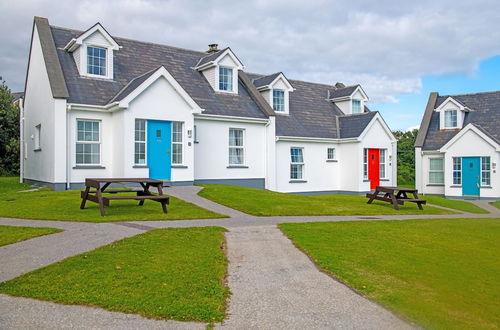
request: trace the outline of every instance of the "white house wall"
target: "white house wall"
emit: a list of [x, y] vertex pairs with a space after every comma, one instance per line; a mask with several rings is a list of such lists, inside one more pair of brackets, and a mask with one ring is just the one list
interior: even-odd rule
[[363, 182], [363, 149], [359, 142], [355, 142], [351, 143], [347, 143], [341, 144], [337, 157], [339, 161], [338, 175], [339, 179], [339, 189], [346, 191], [369, 191], [369, 182]]
[[[442, 158], [445, 156], [440, 153], [424, 153], [421, 157], [421, 176], [420, 176], [422, 184], [420, 189], [418, 188], [420, 193], [426, 194], [441, 195], [445, 195], [445, 188], [444, 184], [429, 184], [429, 176], [430, 158]], [[446, 168], [446, 160], [444, 165]], [[446, 178], [446, 172], [445, 175]]]
[[206, 79], [210, 84], [213, 89], [216, 90], [218, 89], [218, 86], [216, 86], [216, 79], [217, 81], [215, 74], [216, 74], [216, 67], [214, 67], [207, 69], [202, 71], [202, 72]]

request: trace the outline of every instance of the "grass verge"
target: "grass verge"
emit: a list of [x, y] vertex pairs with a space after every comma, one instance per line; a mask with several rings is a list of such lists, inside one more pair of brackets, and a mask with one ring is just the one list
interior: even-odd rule
[[278, 225], [298, 247], [304, 251], [323, 269], [367, 296], [426, 328], [433, 329], [497, 329], [500, 324], [500, 261], [497, 257], [500, 253], [500, 219], [448, 219], [442, 220], [372, 221], [356, 222], [285, 224]]
[[155, 230], [116, 242], [31, 272], [6, 282], [0, 283], [0, 292], [16, 296], [29, 297], [58, 303], [97, 306], [108, 310], [129, 313], [135, 313], [151, 318], [187, 321], [220, 322], [224, 318], [229, 291], [224, 282], [227, 272], [227, 263], [224, 251], [224, 229], [217, 227], [203, 228], [172, 228]]
[[498, 201], [492, 202], [490, 203], [491, 205], [500, 209], [500, 200]]
[[36, 237], [61, 232], [62, 230], [54, 228], [36, 227], [26, 227], [10, 226], [6, 226], [0, 225], [0, 246], [2, 246], [26, 240]]
[[199, 195], [210, 200], [252, 215], [261, 216], [306, 216], [339, 215], [383, 215], [406, 214], [454, 214], [450, 211], [431, 207], [424, 207], [423, 211], [419, 210], [416, 204], [410, 203], [400, 206], [400, 210], [394, 210], [391, 204], [383, 202], [375, 201], [371, 205], [367, 204], [367, 198], [363, 196], [343, 195], [331, 195], [309, 196], [281, 193], [258, 189], [221, 185], [203, 185], [204, 189], [199, 192]]
[[466, 212], [478, 214], [485, 214], [489, 212], [474, 204], [470, 202], [461, 200], [448, 199], [441, 196], [425, 195], [420, 198], [426, 199], [428, 203], [436, 205]]

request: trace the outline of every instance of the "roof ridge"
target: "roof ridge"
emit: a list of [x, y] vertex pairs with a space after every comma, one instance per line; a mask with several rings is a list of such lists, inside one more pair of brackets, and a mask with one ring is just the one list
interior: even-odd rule
[[497, 91], [491, 91], [479, 92], [471, 93], [457, 94], [439, 95], [441, 97], [446, 97], [461, 96], [474, 95], [485, 94], [489, 94], [500, 93], [500, 90], [495, 90]]
[[348, 114], [339, 115], [338, 117], [343, 118], [351, 118], [357, 116], [367, 115], [370, 114], [379, 113], [378, 109], [373, 111], [365, 112], [360, 113]]

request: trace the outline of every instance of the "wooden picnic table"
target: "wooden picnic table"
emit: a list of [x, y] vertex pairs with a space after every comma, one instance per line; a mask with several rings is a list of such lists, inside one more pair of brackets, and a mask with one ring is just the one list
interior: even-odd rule
[[[87, 178], [85, 181], [85, 190], [81, 192], [82, 201], [79, 209], [84, 209], [87, 200], [99, 204], [99, 207], [101, 216], [105, 216], [104, 206], [109, 206], [109, 200], [139, 200], [139, 205], [142, 206], [147, 199], [161, 203], [164, 214], [168, 212], [166, 204], [169, 204], [169, 197], [164, 195], [163, 194], [163, 181], [146, 178]], [[107, 189], [112, 183], [132, 183], [139, 184], [142, 188], [114, 189]], [[137, 195], [119, 196], [103, 196], [103, 193], [119, 194], [120, 193], [129, 193], [134, 191]], [[151, 186], [159, 190], [157, 195], [150, 192]], [[90, 190], [91, 188], [95, 188], [95, 190]]]
[[[373, 193], [367, 193], [366, 196], [370, 200], [366, 203], [371, 204], [374, 200], [378, 200], [387, 202], [392, 203], [394, 209], [399, 210], [399, 205], [404, 205], [405, 202], [409, 202], [416, 203], [421, 211], [423, 209], [422, 204], [426, 204], [426, 200], [420, 199], [418, 195], [418, 190], [416, 189], [403, 187], [377, 186]], [[412, 194], [413, 198], [408, 197], [408, 194]], [[378, 194], [384, 194], [382, 196]]]

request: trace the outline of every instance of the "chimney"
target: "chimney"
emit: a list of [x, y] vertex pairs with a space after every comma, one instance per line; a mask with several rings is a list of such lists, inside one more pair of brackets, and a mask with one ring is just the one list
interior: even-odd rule
[[345, 87], [345, 85], [343, 83], [339, 82], [338, 81], [335, 85], [336, 89], [346, 88]]
[[214, 53], [219, 51], [218, 46], [218, 44], [209, 44], [209, 50], [208, 48], [207, 53]]

